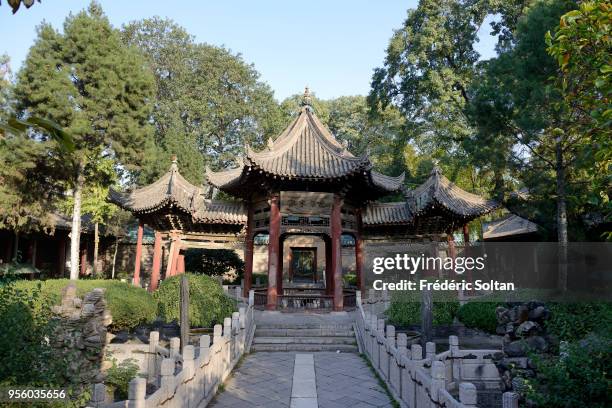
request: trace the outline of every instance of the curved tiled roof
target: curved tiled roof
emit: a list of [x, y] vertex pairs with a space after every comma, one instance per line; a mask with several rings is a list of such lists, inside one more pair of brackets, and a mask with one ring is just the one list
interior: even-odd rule
[[261, 152], [255, 152], [247, 148], [247, 162], [251, 165], [271, 174], [288, 177], [317, 179], [342, 177], [368, 168], [370, 163], [367, 157], [356, 157], [337, 141], [312, 112], [305, 106], [291, 125], [265, 150]]
[[538, 225], [524, 218], [518, 216], [514, 214], [511, 214], [503, 218], [485, 224], [483, 228], [483, 240], [518, 235], [534, 233], [538, 231]]
[[405, 173], [403, 173], [397, 177], [389, 176], [382, 174], [372, 170], [369, 174], [373, 184], [383, 189], [391, 191], [396, 191], [402, 187], [405, 179]]
[[203, 200], [197, 208], [193, 215], [193, 219], [197, 222], [212, 223], [241, 224], [246, 224], [247, 220], [247, 211], [243, 204], [238, 202], [232, 202], [212, 200]]
[[367, 206], [363, 216], [363, 223], [366, 225], [390, 225], [407, 224], [411, 222], [413, 218], [405, 202], [394, 202], [392, 203], [371, 203]]
[[202, 189], [191, 184], [180, 175], [175, 161], [170, 170], [159, 179], [150, 185], [124, 193], [111, 190], [109, 194], [109, 200], [124, 209], [136, 215], [150, 213], [160, 210], [169, 205], [190, 215], [195, 222], [206, 223], [235, 224], [246, 224], [247, 214], [243, 204], [236, 202], [217, 201], [204, 199]]
[[439, 168], [435, 167], [432, 171], [430, 178], [421, 185], [413, 190], [410, 190], [407, 195], [410, 208], [417, 214], [434, 202], [440, 205], [450, 211], [460, 216], [467, 217], [476, 217], [487, 213], [499, 207], [499, 203], [494, 200], [489, 199], [485, 199], [478, 195], [470, 193], [460, 188], [443, 176]]
[[206, 167], [206, 177], [210, 184], [220, 189], [232, 186], [236, 182], [239, 180], [242, 175], [243, 171], [242, 167], [237, 168], [223, 171], [216, 172], [212, 171], [209, 167]]
[[[246, 155], [241, 166], [234, 169], [218, 172], [214, 172], [208, 169], [206, 173], [208, 181], [216, 187], [221, 189], [238, 187], [244, 176], [251, 171], [263, 173], [284, 179], [293, 180], [316, 181], [338, 179], [349, 176], [362, 174], [366, 176], [365, 182], [371, 187], [388, 193], [398, 191], [402, 186], [404, 178], [403, 174], [398, 177], [391, 177], [383, 175], [372, 170], [372, 164], [366, 155], [357, 157], [348, 151], [345, 145], [339, 142], [327, 128], [316, 116], [308, 104], [303, 105], [297, 117], [281, 134], [275, 141], [270, 141], [267, 148], [260, 152], [256, 152], [247, 146]], [[310, 97], [307, 91], [305, 99]]]
[[174, 205], [185, 212], [192, 212], [193, 198], [200, 194], [200, 189], [190, 183], [182, 177], [179, 172], [175, 161], [174, 160], [169, 171], [156, 181], [151, 184], [135, 190], [125, 193], [118, 192], [111, 189], [109, 197], [110, 201], [129, 211], [137, 213], [148, 212], [152, 212], [169, 204]]

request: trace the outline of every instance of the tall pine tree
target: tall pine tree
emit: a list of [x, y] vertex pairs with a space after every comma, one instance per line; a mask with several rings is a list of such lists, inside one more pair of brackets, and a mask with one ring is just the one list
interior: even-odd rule
[[[151, 99], [154, 95], [155, 83], [139, 51], [123, 45], [118, 31], [112, 27], [97, 3], [91, 3], [88, 9], [66, 19], [62, 34], [44, 22], [38, 29], [38, 37], [30, 50], [23, 68], [19, 73], [15, 93], [18, 112], [24, 116], [33, 115], [53, 120], [74, 137], [76, 152], [55, 162], [62, 166], [56, 174], [65, 177], [66, 188], [72, 191], [74, 205], [71, 239], [71, 279], [78, 278], [79, 253], [82, 195], [87, 184], [100, 184], [96, 170], [100, 160], [105, 157], [116, 161], [116, 168], [128, 172], [138, 169], [142, 159], [146, 140], [150, 132]], [[49, 158], [63, 155], [59, 149], [51, 147], [46, 154]], [[45, 140], [45, 135], [36, 135], [37, 140]]]

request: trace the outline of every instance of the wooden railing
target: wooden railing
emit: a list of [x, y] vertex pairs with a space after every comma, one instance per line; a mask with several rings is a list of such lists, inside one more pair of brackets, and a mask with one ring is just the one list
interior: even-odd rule
[[[325, 289], [317, 288], [306, 288], [302, 289], [289, 287], [291, 288], [283, 288], [283, 294], [278, 296], [277, 301], [277, 309], [282, 310], [320, 310], [325, 311], [333, 309], [333, 295], [325, 294]], [[254, 304], [256, 309], [264, 309], [267, 304], [267, 289], [258, 289], [254, 291]], [[356, 292], [353, 290], [344, 290], [343, 295], [343, 304], [345, 309], [354, 309], [356, 306]]]
[[333, 295], [313, 294], [291, 294], [289, 295], [283, 295], [278, 297], [278, 301], [277, 308], [283, 310], [327, 310], [327, 309], [331, 310], [333, 306]]

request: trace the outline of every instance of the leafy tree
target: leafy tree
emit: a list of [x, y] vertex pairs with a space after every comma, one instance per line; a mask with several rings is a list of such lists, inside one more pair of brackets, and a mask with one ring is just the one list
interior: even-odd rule
[[[62, 178], [74, 197], [73, 217], [71, 239], [71, 279], [78, 278], [78, 258], [81, 216], [82, 194], [88, 183], [98, 183], [96, 165], [101, 158], [108, 158], [120, 164], [119, 168], [127, 172], [137, 170], [143, 157], [145, 142], [150, 130], [148, 123], [151, 109], [150, 100], [153, 96], [154, 82], [139, 52], [122, 44], [119, 33], [110, 24], [98, 4], [92, 3], [87, 10], [70, 16], [65, 20], [63, 33], [59, 33], [46, 23], [38, 28], [38, 38], [30, 50], [23, 68], [19, 73], [15, 91], [18, 111], [24, 116], [33, 115], [53, 120], [74, 137], [76, 152], [69, 157], [61, 154], [55, 145], [49, 144], [45, 156], [55, 161], [54, 169], [45, 176]], [[45, 142], [49, 139], [45, 134], [36, 134], [35, 140]]]
[[[108, 201], [109, 186], [116, 183], [116, 173], [114, 167], [114, 162], [108, 158], [102, 158], [95, 164], [96, 182], [87, 184], [84, 188], [81, 206], [81, 211], [83, 215], [89, 215], [91, 223], [94, 225], [94, 242], [93, 265], [93, 275], [97, 275], [98, 271], [97, 269], [99, 249], [100, 229], [100, 224], [106, 224], [114, 215], [119, 208]], [[64, 206], [63, 211], [69, 213], [74, 206], [74, 196], [68, 196]]]
[[[409, 130], [408, 138], [413, 141], [421, 153], [435, 158], [448, 165], [452, 179], [464, 187], [481, 189], [481, 183], [499, 197], [503, 198], [504, 185], [509, 165], [507, 158], [510, 148], [508, 143], [491, 142], [500, 134], [493, 129], [478, 126], [470, 112], [474, 97], [471, 87], [480, 80], [478, 63], [480, 55], [475, 49], [479, 30], [487, 15], [499, 13], [501, 18], [493, 23], [493, 32], [510, 39], [514, 22], [529, 2], [523, 1], [439, 0], [421, 0], [417, 8], [409, 11], [403, 26], [395, 32], [389, 43], [383, 67], [376, 69], [372, 81], [372, 89], [368, 98], [373, 113], [389, 105], [397, 106], [406, 119], [406, 126]], [[479, 151], [477, 146], [486, 146], [487, 152]]]
[[[554, 36], [548, 31], [546, 39], [549, 53], [557, 59], [559, 67], [558, 85], [561, 90], [564, 101], [574, 120], [567, 124], [567, 131], [574, 134], [581, 134], [586, 139], [582, 152], [585, 161], [591, 165], [594, 176], [591, 180], [590, 194], [588, 201], [603, 208], [608, 217], [604, 221], [610, 222], [611, 205], [609, 197], [612, 175], [612, 103], [609, 98], [612, 91], [612, 67], [610, 61], [610, 55], [612, 51], [612, 40], [609, 34], [611, 22], [612, 8], [608, 2], [597, 0], [582, 3], [578, 10], [573, 10], [561, 16], [559, 25]], [[612, 240], [612, 233], [607, 231], [607, 238]]]
[[243, 152], [245, 143], [260, 145], [270, 136], [281, 130], [281, 112], [269, 87], [259, 80], [259, 75], [252, 65], [245, 63], [241, 56], [226, 49], [205, 44], [199, 44], [181, 27], [169, 20], [153, 18], [130, 23], [123, 28], [123, 39], [127, 44], [137, 46], [146, 56], [148, 64], [154, 73], [157, 84], [156, 108], [154, 113], [155, 135], [155, 144], [150, 146], [152, 161], [145, 166], [141, 181], [148, 182], [167, 170], [170, 155], [176, 154], [181, 165], [181, 171], [192, 183], [202, 183], [205, 165], [220, 168], [230, 166], [237, 156]]

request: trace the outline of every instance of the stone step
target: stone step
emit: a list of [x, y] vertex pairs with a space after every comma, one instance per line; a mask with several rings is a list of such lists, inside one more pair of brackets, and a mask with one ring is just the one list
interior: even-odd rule
[[349, 336], [343, 336], [311, 337], [260, 337], [256, 336], [253, 340], [253, 344], [317, 344], [324, 345], [322, 344], [337, 345], [356, 345], [356, 341], [355, 337]]
[[256, 322], [256, 327], [264, 329], [280, 329], [303, 330], [315, 329], [326, 330], [353, 330], [353, 323], [330, 324], [310, 323], [272, 323], [264, 322], [266, 323]]
[[326, 351], [327, 352], [334, 352], [338, 351], [343, 352], [358, 352], [358, 348], [356, 345], [338, 344], [293, 344], [253, 344], [250, 351], [277, 351], [281, 352], [288, 351], [297, 351], [320, 352]]
[[293, 337], [316, 336], [354, 336], [354, 332], [352, 328], [339, 329], [337, 328], [310, 328], [306, 329], [284, 328], [269, 328], [265, 327], [263, 328], [256, 326], [255, 336], [272, 337]]

